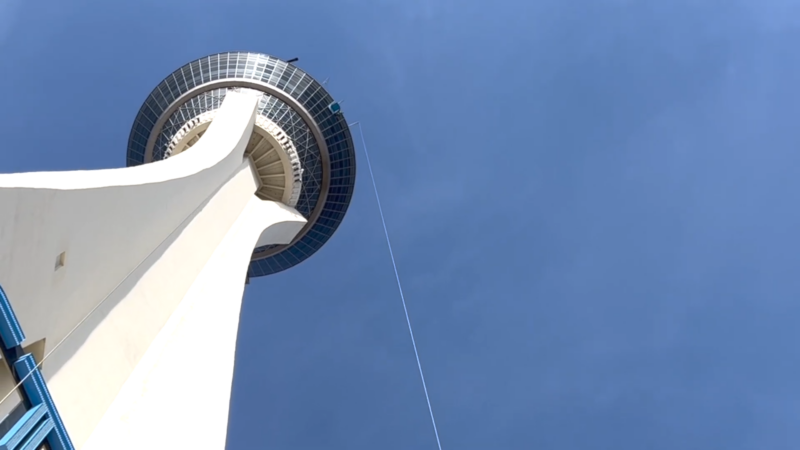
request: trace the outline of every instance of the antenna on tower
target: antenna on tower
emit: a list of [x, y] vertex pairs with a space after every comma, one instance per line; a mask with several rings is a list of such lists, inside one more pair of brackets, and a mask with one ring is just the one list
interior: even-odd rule
[[323, 83], [321, 84], [326, 85], [329, 80], [329, 78], [327, 78], [321, 82]]
[[297, 57], [291, 59], [286, 61], [286, 63], [293, 63], [298, 61], [300, 59]]

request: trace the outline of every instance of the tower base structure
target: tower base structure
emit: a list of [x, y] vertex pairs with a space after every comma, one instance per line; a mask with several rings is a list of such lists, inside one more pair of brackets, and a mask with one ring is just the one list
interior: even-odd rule
[[[291, 243], [307, 220], [289, 205], [256, 197], [261, 178], [245, 149], [253, 133], [258, 97], [247, 91], [229, 92], [205, 133], [189, 150], [150, 164], [120, 169], [0, 175], [0, 281], [27, 336], [28, 348], [36, 358], [64, 424], [77, 449], [224, 448], [240, 310], [247, 269], [254, 247]], [[10, 372], [0, 370], [0, 396], [13, 389], [15, 382]], [[16, 408], [13, 395], [0, 405], [0, 417]]]

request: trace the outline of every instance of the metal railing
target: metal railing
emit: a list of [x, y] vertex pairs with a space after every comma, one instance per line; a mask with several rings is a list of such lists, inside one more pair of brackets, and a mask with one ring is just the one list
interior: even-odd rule
[[44, 379], [32, 354], [25, 352], [22, 347], [25, 337], [18, 320], [4, 291], [0, 286], [0, 349], [4, 360], [12, 375], [21, 400], [20, 404], [6, 417], [5, 424], [6, 431], [0, 439], [0, 450], [35, 450], [46, 448], [53, 450], [74, 450], [74, 447], [57, 410]]

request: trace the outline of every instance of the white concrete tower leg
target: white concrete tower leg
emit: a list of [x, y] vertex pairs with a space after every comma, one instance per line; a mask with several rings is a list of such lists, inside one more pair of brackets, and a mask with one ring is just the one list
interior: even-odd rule
[[[183, 448], [224, 449], [227, 435], [230, 393], [241, 302], [244, 286], [242, 275], [247, 268], [252, 250], [260, 235], [275, 238], [270, 243], [288, 243], [301, 228], [305, 220], [289, 208], [277, 203], [262, 201], [251, 195], [254, 187], [248, 167], [235, 182], [239, 190], [249, 183], [251, 197], [241, 214], [205, 266], [177, 309], [147, 351], [83, 449], [87, 450], [161, 448]], [[219, 203], [227, 201], [220, 196]]]
[[[257, 98], [249, 93], [230, 92], [204, 136], [190, 150], [160, 162], [125, 169], [0, 175], [0, 278], [27, 336], [26, 344], [44, 341], [45, 353], [62, 343], [43, 364], [43, 372], [73, 442], [80, 449], [97, 427], [96, 448], [117, 448], [126, 440], [117, 438], [111, 445], [101, 445], [111, 429], [126, 433], [124, 424], [174, 411], [179, 420], [167, 431], [167, 420], [160, 424], [164, 440], [183, 433], [176, 448], [186, 448], [186, 432], [202, 428], [209, 438], [198, 448], [210, 448], [208, 442], [224, 442], [238, 316], [245, 273], [255, 242], [289, 243], [306, 221], [294, 209], [253, 197], [259, 182], [244, 152], [253, 128]], [[151, 440], [146, 448], [169, 448]], [[148, 427], [137, 429], [142, 436], [152, 436]], [[208, 417], [216, 417], [213, 425], [203, 422]], [[11, 382], [0, 379], [0, 389]]]

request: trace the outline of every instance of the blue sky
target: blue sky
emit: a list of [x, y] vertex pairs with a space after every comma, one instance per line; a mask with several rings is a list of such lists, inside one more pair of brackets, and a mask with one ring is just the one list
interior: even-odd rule
[[[796, 326], [800, 305], [800, 215], [798, 211], [800, 116], [800, 5], [785, 1], [667, 1], [602, 0], [546, 1], [409, 0], [121, 2], [4, 0], [0, 5], [0, 76], [4, 89], [0, 126], [0, 172], [122, 167], [130, 125], [142, 101], [159, 80], [187, 61], [217, 51], [246, 50], [300, 58], [299, 66], [328, 83], [350, 120], [363, 122], [444, 449], [782, 450], [800, 446], [800, 328]], [[435, 441], [363, 156], [356, 194], [344, 224], [322, 251], [296, 269], [252, 282], [245, 295], [232, 403], [229, 449], [436, 449]]]

